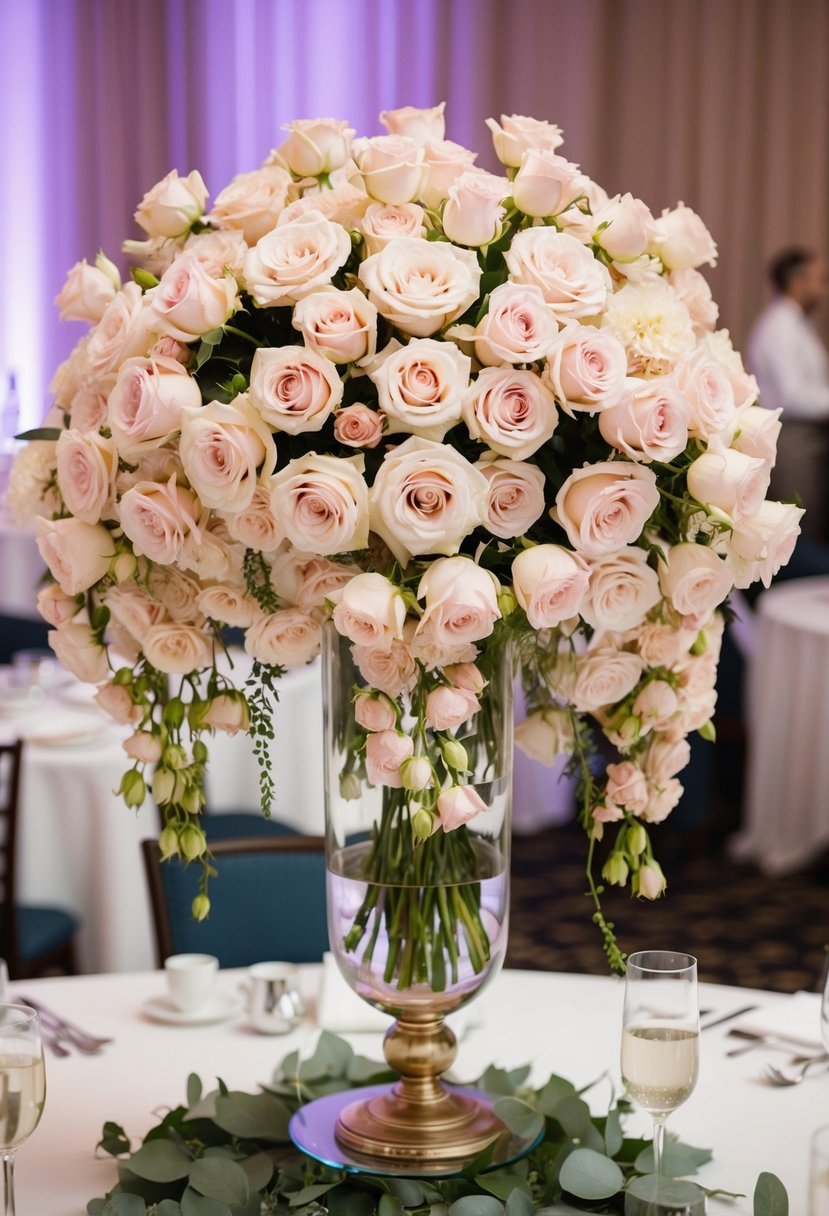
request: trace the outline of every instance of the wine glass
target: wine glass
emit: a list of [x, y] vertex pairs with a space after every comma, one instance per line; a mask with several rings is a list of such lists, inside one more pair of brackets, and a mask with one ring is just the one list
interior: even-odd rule
[[821, 1011], [820, 1024], [821, 1036], [827, 1053], [829, 1053], [829, 954], [827, 954], [823, 966]]
[[662, 951], [642, 951], [629, 956], [627, 963], [621, 1056], [622, 1079], [628, 1093], [638, 1105], [650, 1113], [654, 1124], [654, 1173], [661, 1173], [664, 1127], [668, 1115], [688, 1099], [695, 1086], [698, 1073], [699, 1016], [696, 959], [687, 954]]
[[38, 1017], [34, 1010], [24, 1005], [0, 1005], [0, 1153], [3, 1163], [4, 1189], [4, 1216], [15, 1216], [14, 1165], [16, 1151], [35, 1129], [41, 1117], [45, 1102], [45, 1073], [43, 1047]]

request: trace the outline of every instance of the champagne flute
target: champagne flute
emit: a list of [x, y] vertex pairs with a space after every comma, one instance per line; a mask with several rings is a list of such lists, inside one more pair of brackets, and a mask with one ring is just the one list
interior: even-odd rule
[[821, 1035], [826, 1052], [829, 1053], [829, 953], [824, 960], [822, 981], [822, 998], [821, 1003], [820, 1026]]
[[621, 1056], [622, 1079], [628, 1094], [640, 1106], [651, 1114], [654, 1126], [654, 1173], [661, 1173], [665, 1123], [669, 1114], [688, 1099], [695, 1086], [698, 1072], [699, 1019], [696, 959], [687, 954], [662, 951], [642, 951], [629, 956], [627, 963]]
[[4, 1189], [4, 1216], [15, 1216], [14, 1165], [16, 1151], [29, 1137], [38, 1125], [45, 1103], [45, 1072], [43, 1047], [38, 1016], [34, 1010], [24, 1005], [0, 1005], [0, 1153], [3, 1163]]

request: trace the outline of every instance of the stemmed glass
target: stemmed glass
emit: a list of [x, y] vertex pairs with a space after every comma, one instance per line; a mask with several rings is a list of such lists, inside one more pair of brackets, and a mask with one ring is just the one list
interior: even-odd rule
[[829, 1053], [829, 953], [824, 960], [823, 973], [823, 983], [821, 1007], [821, 1018], [820, 1022], [821, 1036], [827, 1053]]
[[4, 1187], [4, 1216], [15, 1216], [14, 1165], [16, 1151], [28, 1138], [38, 1125], [45, 1103], [45, 1072], [43, 1046], [38, 1017], [34, 1010], [24, 1005], [0, 1005], [0, 1153], [3, 1163]]
[[621, 1056], [622, 1079], [628, 1094], [640, 1106], [651, 1114], [654, 1125], [654, 1173], [661, 1173], [665, 1121], [670, 1113], [686, 1101], [695, 1087], [698, 1071], [699, 1016], [696, 959], [687, 954], [662, 951], [642, 951], [629, 956], [627, 963]]

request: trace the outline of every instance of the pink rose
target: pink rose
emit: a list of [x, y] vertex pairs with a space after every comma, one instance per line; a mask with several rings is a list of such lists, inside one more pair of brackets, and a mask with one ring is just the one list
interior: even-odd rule
[[362, 573], [351, 579], [343, 589], [333, 614], [334, 626], [357, 647], [390, 650], [394, 642], [401, 638], [406, 614], [406, 606], [398, 587], [384, 576], [378, 573]]
[[648, 804], [648, 788], [644, 773], [631, 760], [607, 765], [607, 775], [606, 800], [616, 805], [625, 808], [633, 814], [640, 814]]
[[717, 255], [717, 246], [702, 220], [693, 210], [680, 203], [675, 208], [663, 210], [661, 217], [654, 222], [653, 250], [671, 271], [697, 267], [702, 264], [716, 265]]
[[632, 713], [642, 721], [642, 734], [652, 729], [664, 729], [679, 710], [679, 700], [672, 686], [665, 680], [654, 680], [647, 683], [637, 696], [633, 706]]
[[115, 386], [110, 394], [107, 409], [107, 421], [120, 456], [129, 463], [136, 463], [140, 456], [163, 445], [180, 429], [182, 411], [186, 406], [197, 410], [202, 404], [201, 392], [197, 382], [177, 360], [163, 358], [131, 358], [121, 366]]
[[638, 539], [647, 521], [659, 504], [659, 493], [655, 477], [651, 470], [628, 462], [615, 461], [586, 465], [574, 471], [563, 484], [556, 497], [557, 520], [565, 530], [572, 546], [586, 557], [599, 557], [618, 551]]
[[342, 167], [349, 158], [354, 130], [348, 127], [347, 122], [328, 118], [317, 118], [293, 121], [284, 125], [283, 129], [289, 132], [288, 137], [279, 147], [278, 156], [291, 172], [301, 178], [322, 176]]
[[137, 223], [151, 237], [177, 237], [183, 235], [203, 213], [208, 191], [199, 173], [195, 170], [182, 179], [174, 169], [145, 194], [134, 216]]
[[559, 329], [538, 287], [506, 282], [495, 288], [490, 294], [487, 314], [476, 327], [475, 350], [481, 362], [487, 365], [514, 364], [527, 364], [546, 358], [556, 338]]
[[168, 359], [179, 363], [186, 368], [189, 364], [193, 352], [186, 344], [166, 334], [157, 340], [148, 353], [148, 359]]
[[479, 695], [488, 683], [477, 666], [472, 661], [447, 665], [443, 673], [453, 686]]
[[579, 556], [557, 545], [542, 544], [523, 550], [514, 560], [512, 566], [513, 587], [519, 604], [526, 612], [530, 625], [535, 629], [551, 628], [578, 614], [587, 591], [589, 577], [587, 565]]
[[667, 887], [667, 882], [661, 869], [656, 862], [652, 861], [642, 866], [634, 875], [633, 884], [635, 893], [641, 897], [653, 900], [661, 896]]
[[675, 778], [671, 778], [658, 785], [653, 783], [649, 785], [650, 797], [647, 807], [642, 812], [640, 818], [646, 823], [658, 823], [663, 822], [678, 803], [683, 793], [683, 785]]
[[[108, 588], [104, 595], [104, 603], [109, 610], [113, 621], [123, 627], [141, 647], [146, 632], [150, 627], [167, 619], [165, 607], [161, 602], [131, 583], [126, 583], [121, 586]], [[191, 605], [195, 607], [195, 593]]]
[[477, 157], [476, 153], [450, 140], [434, 139], [425, 144], [424, 154], [428, 173], [422, 196], [424, 204], [436, 211], [442, 202], [447, 198], [451, 185], [473, 165]]
[[317, 210], [310, 210], [298, 218], [285, 223], [285, 215], [277, 227], [263, 236], [245, 257], [244, 276], [247, 289], [260, 307], [282, 306], [295, 303], [310, 292], [329, 285], [335, 273], [344, 265], [351, 253], [351, 242], [347, 231]]
[[311, 661], [319, 652], [320, 634], [319, 623], [306, 614], [294, 609], [283, 609], [261, 617], [245, 633], [245, 650], [254, 659], [264, 664], [289, 668], [302, 665]]
[[318, 213], [349, 232], [357, 228], [369, 203], [369, 198], [364, 189], [353, 182], [341, 179], [330, 187], [311, 188], [304, 195], [288, 205], [279, 217], [278, 226], [283, 226], [296, 220], [303, 219], [312, 212]]
[[390, 134], [407, 136], [419, 144], [424, 144], [437, 140], [443, 140], [445, 125], [444, 117], [445, 101], [435, 106], [428, 108], [419, 108], [408, 106], [380, 113], [380, 121]]
[[738, 413], [734, 421], [737, 431], [731, 442], [731, 447], [747, 455], [773, 464], [776, 458], [778, 440], [782, 425], [780, 418], [783, 409], [770, 410], [759, 406], [751, 406]]
[[37, 595], [37, 607], [40, 614], [47, 622], [55, 628], [59, 628], [71, 622], [78, 614], [82, 606], [77, 596], [71, 596], [64, 593], [57, 584], [50, 583], [48, 586], [41, 588]]
[[478, 297], [481, 271], [475, 251], [459, 248], [444, 241], [428, 241], [412, 238], [400, 238], [388, 243], [379, 253], [371, 255], [359, 266], [359, 277], [381, 315], [407, 335], [426, 338], [444, 327], [467, 309]]
[[642, 767], [649, 781], [657, 785], [663, 785], [682, 770], [689, 763], [691, 755], [690, 744], [686, 738], [673, 739], [659, 734], [652, 734], [642, 759]]
[[186, 408], [182, 411], [179, 453], [187, 479], [205, 506], [231, 512], [244, 510], [250, 506], [257, 481], [258, 470], [265, 478], [271, 474], [276, 462], [276, 450], [271, 432], [255, 409], [250, 405], [246, 393], [227, 403], [214, 400], [195, 408]]
[[487, 444], [494, 452], [517, 461], [525, 460], [550, 439], [557, 425], [558, 419], [553, 394], [532, 371], [503, 367], [490, 367], [482, 370], [465, 395], [462, 415], [471, 436]]
[[510, 191], [510, 184], [507, 179], [476, 170], [472, 170], [459, 176], [449, 188], [448, 197], [442, 215], [442, 223], [445, 235], [456, 244], [475, 247], [489, 245], [501, 235], [502, 221], [506, 212], [503, 201]]
[[265, 235], [275, 227], [280, 214], [286, 205], [291, 178], [285, 170], [275, 165], [263, 167], [255, 171], [236, 175], [228, 186], [223, 189], [215, 200], [209, 217], [221, 227], [240, 230], [247, 244], [254, 245]]
[[419, 600], [425, 600], [424, 612], [417, 629], [418, 633], [428, 631], [431, 641], [437, 645], [448, 646], [480, 640], [492, 633], [495, 621], [501, 616], [497, 600], [499, 584], [495, 576], [468, 557], [458, 556], [435, 560], [428, 566], [419, 583], [417, 594]]
[[192, 626], [176, 623], [161, 623], [152, 626], [145, 632], [142, 647], [148, 662], [158, 670], [165, 673], [186, 675], [209, 666], [212, 660], [212, 639], [203, 631]]
[[729, 540], [729, 561], [735, 573], [735, 586], [741, 589], [760, 579], [767, 588], [778, 570], [789, 561], [800, 533], [800, 524], [804, 511], [792, 504], [764, 501], [751, 517], [741, 520], [731, 533]]
[[250, 714], [248, 704], [243, 694], [235, 690], [230, 692], [221, 692], [211, 696], [198, 715], [198, 723], [200, 727], [221, 731], [230, 736], [249, 731], [250, 725]]
[[120, 279], [115, 270], [115, 277], [96, 266], [90, 266], [84, 259], [73, 266], [68, 273], [65, 283], [55, 300], [60, 310], [60, 320], [77, 320], [96, 323], [100, 320], [107, 306], [114, 298], [120, 287]]
[[558, 214], [568, 208], [585, 193], [587, 180], [578, 167], [550, 150], [528, 149], [522, 156], [521, 164], [513, 183], [513, 198], [517, 209], [528, 215], [540, 218]]
[[99, 525], [91, 525], [74, 518], [51, 520], [38, 516], [35, 520], [35, 536], [40, 555], [65, 595], [74, 596], [84, 592], [106, 576], [115, 553], [115, 546], [110, 531]]
[[49, 630], [47, 641], [63, 666], [80, 681], [90, 683], [99, 683], [106, 679], [109, 674], [106, 651], [87, 623], [66, 624], [57, 630]]
[[654, 223], [653, 216], [644, 202], [627, 193], [608, 200], [594, 215], [594, 241], [613, 261], [626, 262], [633, 261], [645, 252], [652, 240]]
[[438, 798], [437, 807], [441, 828], [446, 832], [452, 831], [476, 817], [481, 812], [487, 810], [487, 806], [474, 787], [470, 785], [462, 786], [456, 785], [442, 791]]
[[379, 253], [391, 240], [399, 238], [422, 238], [425, 233], [423, 208], [413, 202], [396, 206], [372, 201], [366, 209], [358, 227], [363, 234], [367, 255]]
[[307, 348], [337, 364], [347, 364], [373, 356], [376, 348], [377, 328], [377, 310], [358, 288], [346, 292], [331, 288], [314, 292], [301, 299], [294, 308], [292, 324], [302, 335]]
[[371, 645], [354, 645], [352, 649], [353, 658], [364, 680], [372, 687], [387, 693], [390, 697], [395, 698], [412, 688], [417, 678], [417, 670], [411, 649], [405, 642], [393, 641], [390, 647]]
[[241, 276], [247, 247], [242, 233], [236, 230], [219, 230], [190, 235], [185, 244], [185, 255], [193, 258], [210, 277], [219, 278], [228, 275], [235, 279]]
[[471, 361], [454, 343], [425, 338], [412, 340], [404, 346], [386, 350], [375, 363], [369, 373], [377, 387], [380, 408], [390, 420], [390, 430], [417, 434], [426, 439], [441, 441], [447, 430], [459, 422], [464, 394], [469, 384]]
[[247, 547], [264, 553], [274, 552], [285, 538], [272, 507], [272, 478], [265, 478], [262, 483], [255, 486], [249, 505], [241, 511], [230, 513], [227, 518], [228, 529], [232, 538]]
[[701, 347], [706, 353], [723, 371], [731, 387], [736, 408], [741, 411], [757, 403], [759, 392], [756, 378], [746, 372], [740, 354], [733, 348], [728, 330], [719, 330], [713, 333], [706, 333], [701, 342]]
[[626, 697], [638, 683], [643, 667], [642, 661], [638, 655], [608, 647], [599, 647], [586, 653], [578, 658], [572, 701], [578, 711], [591, 713], [613, 706]]
[[72, 399], [69, 411], [69, 416], [72, 427], [82, 433], [99, 430], [106, 422], [109, 392], [112, 386], [106, 381], [81, 387]]
[[327, 555], [365, 548], [368, 542], [369, 516], [369, 494], [363, 475], [363, 456], [339, 457], [316, 454], [312, 452], [291, 462], [272, 479], [273, 510], [286, 537], [299, 550], [310, 550], [321, 555]]
[[730, 516], [734, 524], [739, 524], [756, 513], [763, 501], [769, 485], [770, 468], [767, 462], [732, 449], [720, 451], [708, 450], [691, 463], [687, 471], [688, 493], [707, 507]]
[[562, 143], [563, 139], [560, 128], [551, 123], [520, 115], [501, 115], [500, 125], [495, 119], [489, 118], [485, 121], [492, 134], [496, 154], [501, 163], [508, 167], [517, 168], [521, 165], [524, 154], [530, 150], [553, 151]]
[[476, 714], [480, 707], [476, 696], [467, 690], [441, 685], [429, 693], [426, 699], [425, 718], [427, 726], [437, 731], [454, 731]]
[[699, 334], [714, 330], [718, 315], [718, 307], [712, 296], [711, 290], [705, 278], [696, 269], [686, 268], [672, 271], [669, 276], [669, 282], [691, 317], [695, 330]]
[[114, 481], [118, 466], [118, 454], [113, 441], [93, 432], [86, 435], [75, 429], [61, 431], [57, 446], [57, 479], [61, 495], [68, 510], [76, 517], [89, 524], [95, 524], [111, 510]]
[[361, 692], [356, 697], [354, 703], [354, 713], [356, 722], [365, 730], [371, 732], [391, 731], [397, 724], [397, 713], [394, 704], [390, 698], [383, 693]]
[[314, 557], [301, 563], [299, 568], [300, 582], [296, 592], [295, 601], [298, 607], [311, 615], [322, 613], [327, 599], [334, 600], [339, 592], [355, 577], [361, 573], [359, 567], [318, 557]]
[[590, 325], [571, 324], [565, 326], [554, 340], [548, 353], [543, 378], [567, 413], [603, 411], [616, 404], [624, 391], [627, 373], [627, 358], [625, 347], [609, 332]]
[[688, 651], [696, 639], [697, 631], [677, 628], [672, 625], [656, 623], [646, 623], [639, 631], [636, 639], [637, 649], [645, 664], [651, 668], [657, 667], [674, 668]]
[[163, 565], [172, 565], [179, 557], [186, 539], [192, 533], [199, 533], [198, 521], [201, 511], [199, 501], [190, 490], [178, 485], [174, 474], [166, 484], [146, 481], [139, 482], [124, 494], [119, 505], [120, 520], [124, 533], [132, 541], [135, 552]]
[[515, 745], [528, 757], [548, 766], [553, 765], [558, 756], [571, 752], [574, 739], [574, 732], [570, 716], [567, 711], [551, 705], [528, 715], [526, 719], [515, 726]]
[[580, 610], [583, 617], [594, 629], [622, 632], [638, 627], [648, 612], [661, 601], [661, 593], [657, 574], [648, 564], [648, 554], [638, 547], [627, 547], [618, 553], [590, 561], [590, 581], [588, 595]]
[[400, 733], [395, 730], [384, 730], [379, 732], [369, 734], [366, 741], [365, 763], [367, 779], [371, 785], [383, 785], [394, 788], [402, 788], [403, 782], [400, 770], [401, 764], [413, 755], [414, 745], [411, 737]]
[[679, 362], [675, 369], [676, 382], [691, 410], [689, 433], [706, 440], [715, 434], [726, 430], [734, 420], [736, 409], [733, 389], [724, 370], [711, 356], [705, 346], [701, 345]]
[[329, 360], [311, 350], [298, 346], [258, 348], [252, 361], [248, 399], [269, 427], [294, 435], [310, 431], [319, 431], [333, 410], [339, 405], [343, 395], [343, 383], [336, 369]]
[[143, 712], [141, 705], [134, 703], [128, 687], [110, 682], [101, 686], [95, 695], [94, 701], [118, 723], [122, 725], [134, 725], [141, 721]]
[[261, 614], [258, 603], [238, 588], [222, 584], [215, 584], [204, 588], [198, 593], [197, 604], [199, 611], [209, 618], [219, 623], [237, 628], [248, 628]]
[[627, 381], [620, 401], [599, 415], [599, 430], [608, 444], [635, 460], [670, 462], [687, 447], [691, 417], [688, 405], [671, 376], [657, 376], [645, 380], [631, 379]]
[[539, 227], [518, 231], [504, 256], [512, 281], [538, 287], [556, 319], [561, 323], [569, 318], [593, 317], [602, 312], [607, 301], [610, 285], [609, 273], [585, 246], [573, 236], [548, 227]]
[[163, 746], [160, 736], [146, 731], [138, 731], [122, 742], [122, 747], [128, 757], [140, 763], [156, 764], [161, 758], [163, 751]]
[[479, 461], [476, 466], [488, 480], [489, 494], [486, 528], [493, 534], [503, 539], [508, 539], [525, 534], [544, 512], [545, 506], [544, 488], [546, 479], [540, 469], [528, 462], [500, 459]]
[[373, 410], [363, 403], [356, 403], [337, 411], [334, 420], [334, 435], [337, 441], [344, 446], [365, 449], [375, 448], [382, 439], [384, 415]]
[[98, 324], [91, 333], [86, 351], [89, 369], [94, 376], [100, 377], [116, 370], [128, 358], [145, 354], [152, 342], [152, 335], [158, 331], [158, 320], [145, 303], [140, 287], [135, 282], [128, 282], [107, 306]]
[[238, 286], [235, 279], [226, 274], [214, 276], [193, 253], [185, 253], [177, 259], [163, 275], [157, 288], [152, 291], [151, 308], [159, 330], [185, 343], [191, 342], [202, 335], [223, 326], [237, 307]]
[[364, 138], [354, 141], [353, 156], [367, 192], [373, 199], [386, 204], [401, 205], [417, 199], [421, 192], [427, 172], [424, 165], [424, 150], [411, 137], [391, 134], [368, 139]]
[[733, 585], [733, 576], [727, 561], [719, 556], [711, 548], [692, 543], [681, 543], [670, 548], [664, 561], [660, 562], [659, 577], [662, 592], [680, 615], [708, 614], [724, 601]]

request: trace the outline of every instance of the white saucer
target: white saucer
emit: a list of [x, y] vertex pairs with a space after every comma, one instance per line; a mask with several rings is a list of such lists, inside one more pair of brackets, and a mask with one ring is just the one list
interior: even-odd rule
[[142, 1005], [142, 1012], [152, 1020], [168, 1024], [193, 1026], [213, 1023], [226, 1020], [241, 1012], [243, 1005], [241, 998], [237, 994], [221, 992], [216, 994], [207, 1004], [195, 1010], [183, 1011], [177, 1008], [166, 995], [148, 999]]

